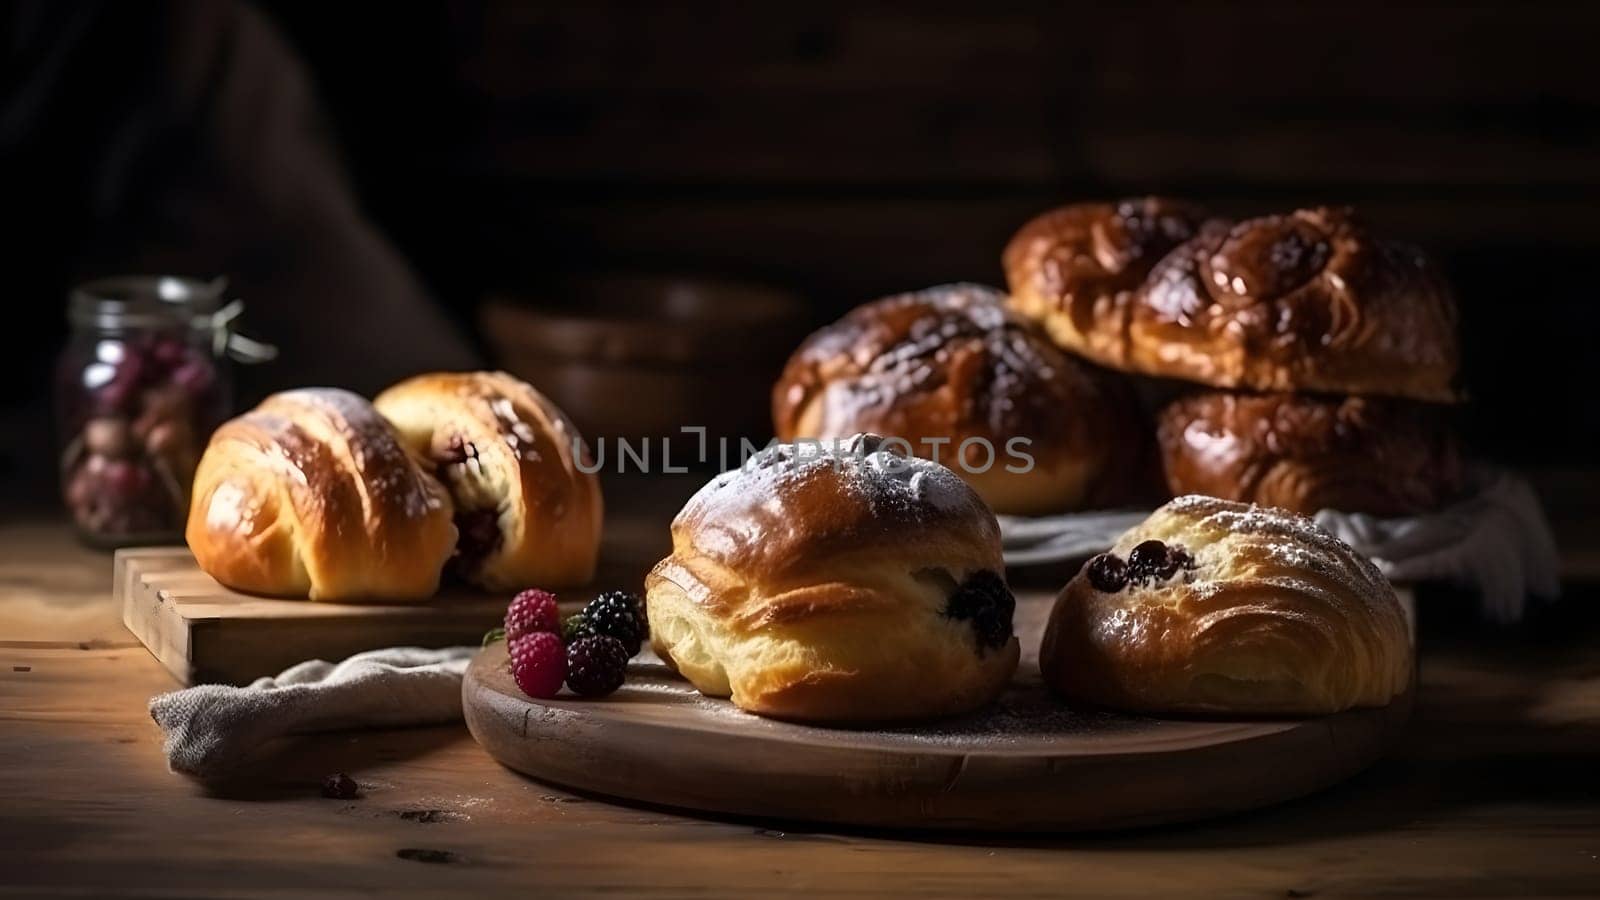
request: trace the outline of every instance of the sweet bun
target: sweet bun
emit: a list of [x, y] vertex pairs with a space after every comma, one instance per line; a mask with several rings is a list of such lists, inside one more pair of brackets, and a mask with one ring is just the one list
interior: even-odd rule
[[1041, 671], [1046, 684], [1066, 697], [1112, 708], [1159, 714], [1216, 714], [1321, 715], [1356, 707], [1383, 706], [1408, 687], [1413, 667], [1407, 622], [1391, 587], [1370, 561], [1305, 518], [1284, 511], [1194, 495], [1175, 498], [1121, 537], [1110, 552], [1093, 558], [1057, 598], [1041, 646]]
[[460, 577], [490, 590], [512, 590], [527, 586], [556, 587], [579, 585], [592, 579], [598, 553], [604, 506], [597, 477], [578, 466], [593, 467], [584, 440], [565, 415], [533, 387], [503, 372], [434, 373], [415, 377], [382, 392], [374, 402], [379, 412], [394, 424], [406, 445], [438, 474], [454, 500], [456, 523], [462, 534], [451, 566]]
[[406, 453], [391, 426], [359, 395], [336, 389], [305, 389], [272, 395], [252, 411], [221, 425], [212, 436], [196, 470], [186, 538], [200, 568], [224, 585], [247, 592], [325, 600], [372, 598], [413, 601], [433, 595], [456, 538], [447, 491]]
[[1387, 516], [1410, 515], [1443, 507], [1461, 491], [1462, 471], [1456, 443], [1439, 408], [1392, 398], [1200, 392], [1170, 403], [1159, 414], [1159, 443], [1167, 482], [1174, 495], [1194, 493], [1271, 506], [1309, 515], [1327, 509]]
[[1274, 391], [1388, 395], [1435, 401], [1453, 401], [1458, 358], [1456, 309], [1448, 286], [1432, 263], [1415, 248], [1374, 238], [1348, 210], [1320, 208], [1252, 219], [1233, 225], [1215, 220], [1156, 265], [1133, 305], [1128, 324], [1128, 363], [1133, 370], [1226, 388]]
[[1004, 580], [998, 528], [993, 515], [969, 486], [943, 466], [890, 452], [876, 436], [862, 435], [826, 452], [810, 445], [776, 444], [705, 485], [672, 521], [673, 550], [645, 580], [651, 640], [656, 653], [708, 696], [729, 696], [739, 708], [777, 718], [837, 723], [921, 719], [968, 711], [991, 701], [1012, 678], [1020, 650], [1011, 628], [1014, 602]]
[[1034, 327], [1005, 309], [1003, 293], [980, 285], [954, 284], [889, 297], [863, 306], [810, 336], [794, 353], [773, 390], [773, 423], [779, 440], [842, 439], [865, 431], [899, 438], [903, 450], [950, 465], [999, 513], [1027, 514], [1122, 502], [1139, 474], [1140, 450], [1150, 443], [1138, 423], [1135, 397], [1119, 376], [1097, 369], [1058, 349]]
[[1042, 324], [1056, 343], [1090, 359], [1119, 369], [1127, 365], [1127, 317], [1131, 302], [1151, 269], [1165, 254], [1196, 234], [1204, 216], [1197, 207], [1170, 199], [1151, 197], [1111, 203], [1087, 203], [1070, 205], [1041, 214], [1023, 225], [1003, 251], [1002, 261], [1011, 293], [1011, 305], [1017, 312]]

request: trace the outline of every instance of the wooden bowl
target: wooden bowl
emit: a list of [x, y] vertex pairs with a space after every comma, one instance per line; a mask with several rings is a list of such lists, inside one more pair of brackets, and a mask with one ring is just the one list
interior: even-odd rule
[[[736, 450], [739, 436], [763, 443], [771, 432], [769, 391], [787, 358], [806, 332], [807, 309], [797, 296], [781, 290], [727, 280], [636, 275], [610, 275], [566, 279], [532, 293], [491, 295], [482, 308], [481, 326], [499, 365], [536, 386], [566, 411], [589, 439], [674, 438], [674, 466], [683, 461], [678, 448], [696, 446], [699, 438], [682, 434], [683, 426], [704, 426], [711, 440], [725, 435]], [[608, 452], [604, 467], [614, 469], [614, 455]]]

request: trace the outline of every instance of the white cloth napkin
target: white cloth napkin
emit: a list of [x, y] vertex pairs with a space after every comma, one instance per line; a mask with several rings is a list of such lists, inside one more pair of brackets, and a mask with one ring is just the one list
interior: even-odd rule
[[467, 664], [480, 648], [463, 646], [440, 649], [401, 647], [361, 652], [336, 665], [319, 659], [300, 663], [273, 677], [264, 677], [245, 687], [202, 685], [156, 696], [149, 701], [151, 716], [166, 734], [164, 749], [171, 770], [206, 778], [226, 774], [246, 760], [265, 742], [288, 735], [363, 727], [387, 727], [447, 723], [462, 719], [461, 684]]
[[[1530, 596], [1551, 597], [1559, 595], [1559, 560], [1554, 539], [1534, 490], [1521, 478], [1503, 470], [1479, 466], [1469, 473], [1469, 496], [1441, 511], [1412, 517], [1386, 519], [1325, 509], [1314, 517], [1321, 526], [1365, 554], [1393, 581], [1441, 581], [1478, 592], [1484, 618], [1506, 624], [1522, 619]], [[1007, 566], [1041, 565], [1080, 559], [1108, 549], [1122, 533], [1148, 516], [1147, 510], [1093, 512], [1034, 518], [1000, 516], [1004, 555]]]
[[1559, 556], [1552, 533], [1536, 494], [1525, 480], [1502, 471], [1484, 469], [1473, 473], [1477, 492], [1457, 504], [1430, 515], [1392, 519], [1324, 510], [1316, 515], [1316, 521], [1339, 538], [1368, 554], [1391, 581], [1442, 581], [1479, 592], [1482, 616], [1496, 623], [1513, 623], [1524, 617], [1529, 596], [1552, 597], [1559, 595]]

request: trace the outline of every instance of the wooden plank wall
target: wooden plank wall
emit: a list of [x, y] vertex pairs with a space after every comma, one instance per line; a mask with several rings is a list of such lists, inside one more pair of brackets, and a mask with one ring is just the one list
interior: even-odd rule
[[1600, 406], [1573, 391], [1592, 382], [1588, 348], [1600, 319], [1588, 275], [1600, 246], [1593, 210], [1600, 199], [1600, 4], [1495, 2], [1188, 3], [908, 2], [715, 3], [481, 2], [408, 6], [374, 28], [369, 13], [270, 5], [316, 69], [371, 208], [447, 299], [466, 308], [489, 286], [525, 283], [557, 270], [636, 269], [733, 274], [797, 287], [815, 302], [819, 319], [882, 293], [956, 279], [999, 281], [999, 247], [1025, 216], [1060, 201], [1158, 191], [1186, 194], [1228, 214], [1250, 214], [1315, 202], [1356, 203], [1381, 227], [1435, 250], [1456, 279], [1465, 309], [1471, 436], [1499, 457], [1533, 461], [1592, 460]]

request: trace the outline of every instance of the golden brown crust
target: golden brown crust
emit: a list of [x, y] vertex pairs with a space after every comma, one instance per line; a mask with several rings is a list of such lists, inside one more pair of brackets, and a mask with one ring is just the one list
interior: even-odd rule
[[793, 355], [773, 390], [773, 422], [779, 440], [844, 438], [865, 431], [904, 439], [910, 452], [951, 465], [999, 513], [1034, 513], [1125, 501], [1134, 472], [1128, 463], [1148, 441], [1138, 424], [1132, 392], [1118, 376], [1091, 366], [1053, 346], [1045, 336], [1004, 308], [1004, 294], [979, 285], [955, 284], [885, 298], [865, 305], [810, 336]]
[[1016, 233], [1003, 252], [1002, 261], [1010, 287], [1012, 308], [1043, 325], [1057, 344], [1098, 362], [1121, 369], [1127, 366], [1127, 320], [1130, 303], [1153, 266], [1171, 250], [1192, 237], [1205, 217], [1198, 208], [1173, 199], [1150, 197], [1110, 203], [1083, 203], [1057, 208], [1033, 218]]
[[1410, 684], [1412, 657], [1407, 625], [1392, 588], [1371, 562], [1306, 519], [1284, 511], [1192, 495], [1175, 499], [1119, 539], [1110, 554], [1125, 562], [1137, 545], [1153, 539], [1192, 558], [1167, 576], [1132, 580], [1114, 591], [1115, 582], [1096, 584], [1094, 560], [1065, 587], [1054, 607], [1041, 647], [1041, 671], [1047, 684], [1069, 698], [1120, 709], [1159, 714], [1325, 715], [1353, 707], [1386, 705]]
[[1416, 249], [1375, 238], [1346, 209], [1314, 208], [1230, 224], [1214, 221], [1156, 265], [1133, 306], [1128, 327], [1128, 364], [1133, 370], [1226, 388], [1388, 395], [1435, 401], [1452, 401], [1458, 358], [1455, 305], [1448, 287], [1432, 263]]
[[673, 522], [673, 553], [656, 566], [645, 582], [653, 645], [658, 653], [707, 695], [730, 696], [737, 706], [760, 714], [817, 721], [850, 722], [925, 718], [965, 711], [987, 702], [1003, 688], [1014, 670], [1019, 648], [1010, 633], [1010, 606], [1003, 608], [1004, 633], [981, 634], [972, 620], [951, 612], [951, 593], [978, 575], [1004, 592], [998, 526], [978, 496], [947, 468], [883, 451], [875, 440], [865, 439], [823, 452], [805, 446], [777, 445], [755, 456], [744, 468], [719, 475], [689, 501]]
[[334, 389], [306, 389], [273, 395], [252, 411], [224, 424], [214, 433], [197, 469], [186, 537], [200, 567], [223, 584], [247, 592], [325, 600], [370, 598], [413, 600], [431, 597], [456, 539], [449, 498], [442, 487], [405, 452], [392, 428], [358, 395]]
[[423, 374], [389, 388], [374, 401], [379, 412], [393, 422], [410, 450], [433, 465], [452, 494], [464, 535], [456, 567], [465, 578], [491, 590], [514, 590], [530, 586], [559, 587], [583, 584], [592, 578], [598, 553], [604, 507], [597, 477], [578, 468], [593, 468], [584, 440], [564, 414], [534, 388], [509, 374], [497, 372]]
[[1172, 402], [1159, 413], [1159, 441], [1168, 484], [1174, 495], [1194, 493], [1281, 508], [1307, 515], [1327, 509], [1387, 516], [1409, 515], [1440, 508], [1459, 494], [1463, 477], [1455, 441], [1438, 408], [1397, 399], [1276, 394], [1260, 395], [1204, 391]]

